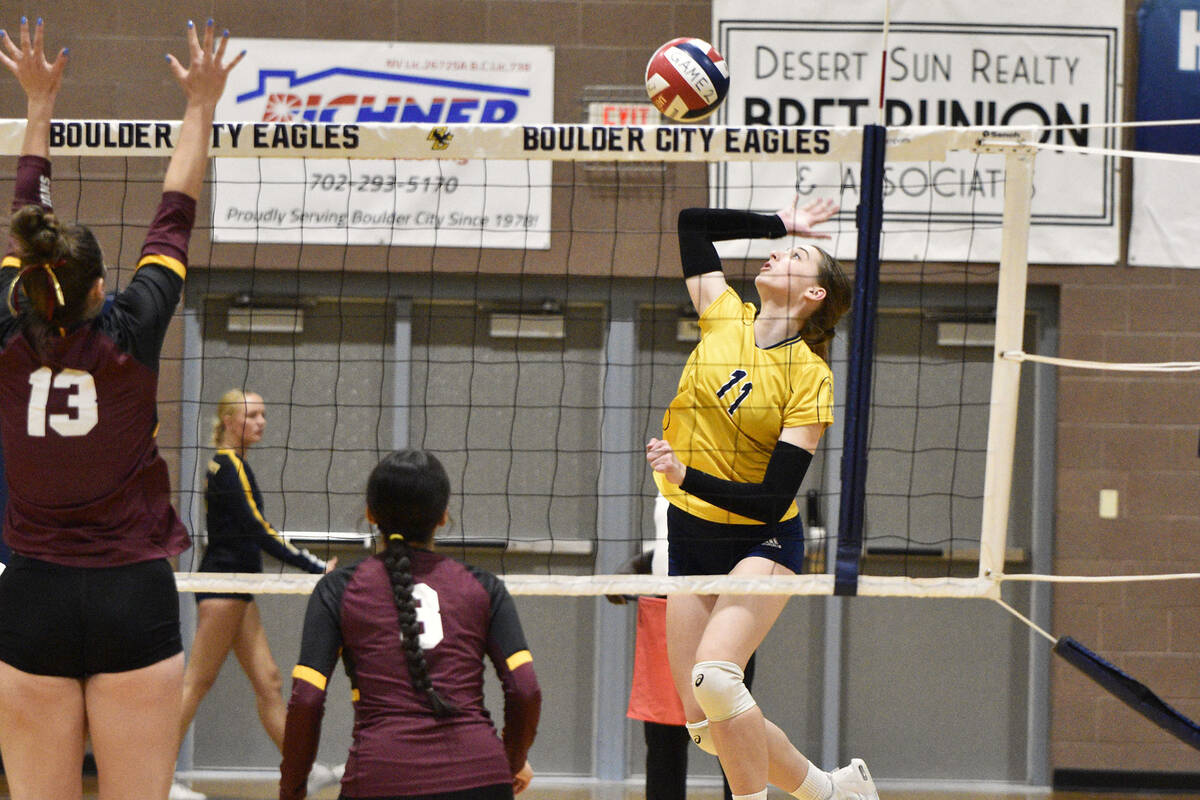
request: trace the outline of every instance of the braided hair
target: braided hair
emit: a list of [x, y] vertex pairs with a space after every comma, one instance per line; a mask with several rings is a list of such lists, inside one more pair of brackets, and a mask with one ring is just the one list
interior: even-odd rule
[[99, 244], [90, 230], [82, 225], [65, 226], [52, 212], [38, 205], [27, 205], [12, 217], [10, 232], [23, 267], [10, 288], [8, 303], [13, 314], [21, 318], [23, 330], [39, 356], [45, 357], [46, 341], [53, 331], [68, 329], [89, 318], [88, 296], [96, 280], [105, 276], [103, 257]]
[[828, 362], [829, 343], [834, 337], [838, 321], [850, 309], [853, 299], [853, 290], [852, 283], [843, 270], [839, 262], [826, 251], [818, 247], [814, 247], [820, 255], [818, 269], [818, 284], [826, 290], [826, 296], [818, 308], [804, 321], [800, 334], [802, 338], [814, 354]]
[[446, 512], [450, 491], [449, 478], [437, 458], [427, 451], [401, 450], [389, 454], [372, 470], [367, 487], [367, 506], [384, 539], [385, 548], [382, 559], [388, 573], [398, 614], [404, 652], [414, 689], [424, 695], [437, 718], [456, 714], [459, 710], [441, 697], [431, 682], [425, 657], [419, 641], [421, 626], [417, 619], [409, 543], [428, 544]]

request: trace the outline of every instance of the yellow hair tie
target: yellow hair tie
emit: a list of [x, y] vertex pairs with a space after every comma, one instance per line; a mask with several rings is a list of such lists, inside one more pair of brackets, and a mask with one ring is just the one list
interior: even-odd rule
[[[54, 296], [51, 302], [57, 301], [58, 306], [65, 307], [65, 299], [61, 285], [50, 263], [46, 262], [27, 266], [22, 268], [15, 279], [10, 283], [6, 298], [7, 307], [12, 315], [16, 316], [19, 312], [17, 305], [15, 293], [20, 282], [33, 269], [44, 269], [49, 276]], [[59, 259], [53, 266], [62, 266], [66, 263], [66, 259]], [[47, 322], [53, 318], [54, 307], [52, 306]]]
[[397, 533], [393, 533], [388, 536], [389, 541], [394, 540], [404, 541], [404, 535]]

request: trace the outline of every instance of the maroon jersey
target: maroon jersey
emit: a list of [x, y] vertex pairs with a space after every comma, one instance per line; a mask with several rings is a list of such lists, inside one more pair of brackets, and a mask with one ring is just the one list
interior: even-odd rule
[[[89, 567], [123, 565], [176, 555], [190, 545], [187, 533], [170, 503], [171, 482], [155, 441], [158, 360], [165, 332], [180, 296], [186, 270], [187, 246], [195, 215], [195, 201], [184, 193], [166, 192], [151, 225], [135, 276], [98, 317], [47, 341], [45, 359], [38, 355], [5, 305], [0, 310], [0, 425], [9, 495], [4, 524], [4, 540], [16, 553], [64, 565]], [[49, 161], [35, 156], [20, 157], [13, 210], [32, 203], [49, 207]], [[0, 296], [4, 296], [19, 273], [20, 261], [10, 253], [0, 266]]]
[[[280, 798], [303, 798], [306, 778], [315, 757], [327, 682], [341, 653], [351, 683], [355, 712], [353, 739], [341, 788], [345, 797], [362, 798], [441, 793], [509, 782], [525, 762], [540, 714], [540, 692], [514, 604], [502, 582], [493, 575], [431, 552], [413, 548], [411, 563], [422, 645], [432, 683], [441, 696], [459, 709], [458, 715], [436, 718], [424, 696], [413, 689], [401, 643], [398, 614], [387, 572], [380, 555], [324, 575], [310, 598], [288, 712], [281, 770]], [[484, 654], [495, 666], [505, 694], [504, 736], [499, 738], [483, 703]]]

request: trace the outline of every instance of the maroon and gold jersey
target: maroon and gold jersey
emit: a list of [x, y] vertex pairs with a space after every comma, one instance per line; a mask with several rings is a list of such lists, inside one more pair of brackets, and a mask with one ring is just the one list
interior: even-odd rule
[[[342, 784], [343, 796], [360, 798], [432, 794], [507, 783], [523, 765], [536, 731], [540, 708], [540, 692], [514, 602], [501, 581], [493, 575], [432, 552], [413, 548], [411, 562], [421, 643], [433, 687], [460, 712], [444, 718], [435, 717], [424, 694], [414, 691], [402, 645], [397, 611], [387, 571], [380, 555], [323, 576], [308, 603], [299, 661], [294, 671], [281, 770], [280, 798], [303, 798], [307, 775], [315, 758], [327, 683], [341, 654], [350, 681], [355, 712], [353, 739]], [[504, 691], [504, 732], [500, 738], [483, 703], [484, 655], [492, 661]]]
[[[171, 487], [166, 465], [156, 449], [156, 398], [159, 355], [165, 333], [183, 288], [189, 238], [195, 215], [195, 200], [182, 193], [166, 192], [150, 227], [135, 276], [98, 316], [46, 342], [46, 357], [39, 356], [6, 306], [0, 305], [0, 425], [9, 495], [4, 524], [4, 540], [16, 553], [64, 565], [90, 567], [124, 565], [176, 555], [191, 544], [170, 502]], [[18, 165], [14, 210], [32, 203], [49, 207], [49, 161], [24, 155]], [[20, 261], [10, 253], [0, 267], [0, 297], [6, 296], [19, 271]]]

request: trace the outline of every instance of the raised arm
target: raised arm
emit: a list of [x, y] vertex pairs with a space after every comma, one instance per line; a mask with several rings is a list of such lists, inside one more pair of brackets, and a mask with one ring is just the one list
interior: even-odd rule
[[790, 234], [812, 238], [829, 238], [828, 234], [815, 231], [814, 226], [830, 218], [840, 209], [829, 199], [816, 199], [800, 207], [796, 196], [791, 204], [772, 214], [765, 215], [746, 211], [696, 208], [685, 209], [679, 214], [678, 231], [682, 266], [689, 295], [698, 313], [702, 314], [727, 286], [714, 241], [759, 238], [777, 238]]
[[21, 154], [48, 158], [50, 124], [55, 102], [67, 61], [68, 50], [61, 49], [53, 63], [46, 60], [44, 53], [44, 26], [40, 17], [36, 22], [31, 36], [27, 18], [21, 20], [20, 41], [16, 42], [4, 31], [0, 31], [3, 47], [0, 51], [0, 62], [16, 76], [27, 97], [27, 121]]
[[199, 196], [206, 170], [215, 107], [223, 92], [228, 74], [244, 58], [244, 50], [228, 63], [223, 64], [228, 43], [228, 31], [223, 32], [214, 48], [215, 35], [213, 22], [210, 18], [205, 26], [203, 44], [199, 39], [194, 23], [188, 22], [189, 66], [185, 69], [173, 55], [166, 56], [171, 70], [184, 92], [187, 101], [178, 141], [168, 166], [163, 186], [163, 192], [177, 191], [194, 198]]

